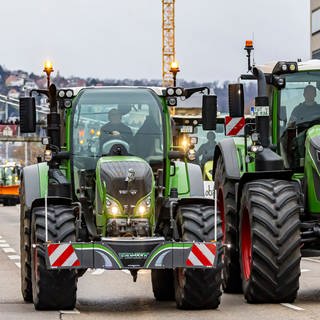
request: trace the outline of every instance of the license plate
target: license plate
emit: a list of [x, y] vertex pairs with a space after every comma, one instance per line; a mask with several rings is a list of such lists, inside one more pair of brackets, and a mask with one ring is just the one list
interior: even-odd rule
[[182, 126], [180, 130], [181, 133], [193, 133], [193, 126]]

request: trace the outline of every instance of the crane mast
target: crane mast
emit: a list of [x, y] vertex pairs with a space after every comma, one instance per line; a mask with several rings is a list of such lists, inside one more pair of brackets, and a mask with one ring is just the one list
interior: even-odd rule
[[175, 61], [175, 0], [162, 0], [162, 86], [173, 86], [173, 76], [170, 70], [170, 66], [173, 61]]

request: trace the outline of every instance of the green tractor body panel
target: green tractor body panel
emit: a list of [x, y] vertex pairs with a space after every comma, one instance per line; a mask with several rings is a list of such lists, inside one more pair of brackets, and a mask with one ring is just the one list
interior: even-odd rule
[[304, 165], [305, 175], [305, 181], [307, 188], [307, 207], [309, 212], [316, 215], [320, 217], [320, 180], [319, 151], [316, 149], [317, 145], [314, 145], [313, 141], [317, 142], [320, 136], [320, 125], [315, 125], [307, 131], [306, 135], [305, 146], [305, 161]]
[[[179, 198], [185, 198], [190, 196], [190, 186], [189, 177], [187, 169], [186, 163], [181, 161], [176, 161], [175, 164], [175, 171], [173, 167], [171, 167], [171, 171], [169, 188], [171, 189], [173, 188], [177, 189]], [[174, 171], [176, 172], [171, 172]]]
[[39, 176], [40, 196], [42, 198], [47, 197], [48, 195], [48, 174], [49, 168], [46, 162], [44, 162], [42, 163], [36, 164], [37, 168], [38, 166]]

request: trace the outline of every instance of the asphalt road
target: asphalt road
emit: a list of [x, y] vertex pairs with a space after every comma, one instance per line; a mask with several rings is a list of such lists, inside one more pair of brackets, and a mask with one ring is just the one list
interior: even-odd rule
[[87, 272], [78, 282], [78, 297], [76, 310], [68, 313], [63, 311], [47, 312], [41, 312], [35, 311], [32, 304], [27, 304], [23, 302], [20, 292], [19, 227], [19, 207], [0, 207], [0, 320], [23, 319], [61, 319], [65, 320], [100, 319], [156, 319], [208, 319], [213, 320], [228, 319], [232, 320], [247, 319], [271, 319], [275, 320], [284, 319], [318, 319], [320, 311], [320, 259], [302, 259], [302, 274], [298, 298], [294, 304], [283, 305], [279, 304], [269, 305], [251, 305], [246, 303], [241, 295], [235, 295], [223, 294], [220, 308], [216, 310], [190, 311], [182, 311], [175, 309], [175, 302], [156, 302], [153, 298], [149, 271], [139, 271], [138, 281], [133, 284], [131, 275], [123, 271], [114, 271], [92, 270]]

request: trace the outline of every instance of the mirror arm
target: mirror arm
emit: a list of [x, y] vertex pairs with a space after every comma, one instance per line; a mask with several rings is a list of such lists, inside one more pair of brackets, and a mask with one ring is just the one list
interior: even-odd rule
[[29, 93], [29, 95], [31, 98], [33, 93], [37, 93], [38, 95], [43, 94], [47, 96], [48, 98], [49, 96], [49, 91], [44, 89], [32, 89]]
[[207, 91], [208, 96], [210, 93], [210, 88], [205, 86], [206, 87], [201, 87], [185, 89], [185, 98], [187, 99], [195, 93], [197, 92], [201, 92], [203, 93], [206, 89]]

